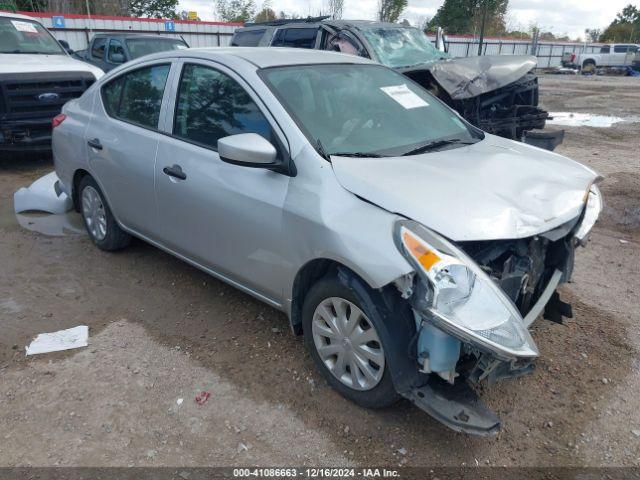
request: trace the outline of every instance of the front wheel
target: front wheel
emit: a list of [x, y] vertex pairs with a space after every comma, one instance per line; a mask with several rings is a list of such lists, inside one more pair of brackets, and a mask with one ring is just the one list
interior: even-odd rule
[[82, 215], [86, 229], [92, 241], [102, 250], [111, 251], [122, 249], [128, 245], [131, 239], [130, 235], [123, 231], [117, 223], [99, 187], [93, 178], [89, 176], [85, 176], [81, 181], [79, 187], [79, 196]]
[[316, 366], [335, 390], [364, 408], [382, 408], [395, 403], [399, 398], [392, 382], [386, 359], [385, 350], [377, 328], [380, 321], [374, 312], [366, 312], [356, 294], [334, 277], [325, 277], [311, 288], [305, 300], [303, 308], [303, 329], [306, 343]]

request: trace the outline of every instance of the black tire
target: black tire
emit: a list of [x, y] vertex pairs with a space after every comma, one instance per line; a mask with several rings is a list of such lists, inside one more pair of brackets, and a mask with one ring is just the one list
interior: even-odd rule
[[[101, 249], [107, 251], [114, 251], [122, 249], [129, 245], [131, 238], [129, 234], [122, 230], [115, 219], [107, 202], [102, 192], [97, 183], [91, 176], [87, 175], [80, 182], [78, 190], [78, 198], [80, 209], [86, 229], [93, 243]], [[92, 188], [98, 194], [104, 210], [104, 214], [106, 218], [106, 233], [103, 238], [98, 238], [92, 231], [89, 225], [83, 204], [83, 193], [88, 187]]]
[[[344, 397], [365, 408], [384, 408], [392, 405], [398, 401], [400, 397], [393, 384], [389, 368], [389, 364], [386, 360], [382, 377], [376, 386], [368, 390], [357, 390], [346, 385], [334, 376], [322, 360], [316, 348], [312, 331], [312, 324], [314, 313], [319, 304], [325, 299], [333, 297], [340, 297], [356, 305], [366, 316], [376, 331], [380, 331], [379, 325], [382, 321], [376, 312], [371, 312], [364, 307], [364, 303], [358, 297], [355, 292], [340, 282], [335, 275], [324, 277], [311, 287], [304, 301], [302, 314], [303, 332], [306, 344], [313, 360], [317, 367], [330, 385]], [[384, 344], [381, 339], [382, 350], [386, 351]]]
[[583, 64], [581, 69], [581, 73], [592, 73], [596, 68], [596, 63], [592, 60], [585, 60]]

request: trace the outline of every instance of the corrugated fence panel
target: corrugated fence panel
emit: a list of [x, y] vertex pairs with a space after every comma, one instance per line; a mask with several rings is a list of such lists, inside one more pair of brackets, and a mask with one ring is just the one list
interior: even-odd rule
[[[39, 20], [50, 29], [56, 38], [67, 41], [74, 50], [85, 49], [94, 33], [113, 31], [119, 32], [128, 31], [164, 35], [177, 38], [182, 37], [191, 47], [229, 46], [234, 31], [240, 24], [217, 22], [174, 21], [168, 25], [165, 20], [99, 16], [90, 18], [79, 15], [64, 15], [64, 28], [54, 26], [52, 14], [41, 13], [31, 15]], [[560, 66], [563, 53], [568, 52], [582, 53], [598, 51], [601, 47], [596, 44], [549, 42], [539, 42], [534, 54], [530, 40], [487, 38], [483, 44], [482, 55], [536, 55], [538, 59], [538, 66], [542, 68]], [[478, 56], [478, 39], [464, 36], [448, 36], [446, 42], [450, 54], [455, 57]], [[429, 36], [430, 40], [435, 41], [435, 37]], [[170, 30], [172, 24], [174, 31]]]
[[82, 15], [64, 15], [64, 28], [53, 24], [55, 15], [46, 13], [19, 12], [31, 16], [42, 22], [52, 33], [57, 39], [67, 41], [73, 50], [81, 50], [87, 48], [88, 43], [95, 33], [110, 32], [132, 32], [164, 35], [175, 38], [184, 38], [187, 43], [193, 47], [228, 46], [233, 33], [240, 24], [235, 23], [213, 22], [173, 21], [168, 25], [166, 20], [130, 18], [124, 17], [94, 16], [90, 18]]

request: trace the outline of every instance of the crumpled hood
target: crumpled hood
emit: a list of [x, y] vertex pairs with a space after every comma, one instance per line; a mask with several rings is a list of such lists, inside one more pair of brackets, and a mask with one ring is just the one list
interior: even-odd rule
[[581, 213], [587, 188], [598, 176], [596, 172], [563, 156], [534, 147], [487, 134], [484, 140], [469, 146], [405, 157], [359, 158], [331, 156], [333, 169], [340, 184], [349, 191], [385, 209], [417, 221], [454, 241], [486, 240], [523, 238], [548, 231], [574, 218]]
[[27, 54], [0, 54], [0, 74], [27, 73], [70, 72], [87, 72], [92, 73], [98, 80], [105, 73], [99, 68], [84, 62], [72, 58], [67, 55], [49, 55]]
[[537, 57], [524, 55], [500, 55], [498, 56], [485, 56], [449, 59], [414, 68], [402, 69], [402, 73], [427, 69], [445, 91], [454, 99], [468, 99], [504, 87], [518, 80], [537, 66]]

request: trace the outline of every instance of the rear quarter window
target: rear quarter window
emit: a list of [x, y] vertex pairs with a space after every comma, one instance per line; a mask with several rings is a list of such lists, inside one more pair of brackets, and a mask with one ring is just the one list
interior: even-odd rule
[[107, 114], [112, 117], [147, 128], [157, 129], [158, 125], [162, 100], [166, 83], [170, 68], [170, 64], [162, 64], [138, 69], [127, 73], [111, 81], [102, 87], [102, 99]]
[[272, 46], [303, 48], [311, 49], [315, 47], [315, 43], [318, 32], [318, 28], [291, 28], [287, 29], [281, 29], [277, 31]]
[[250, 47], [254, 46], [258, 46], [266, 30], [261, 28], [260, 30], [251, 30], [239, 32], [236, 32], [232, 40], [232, 46]]

